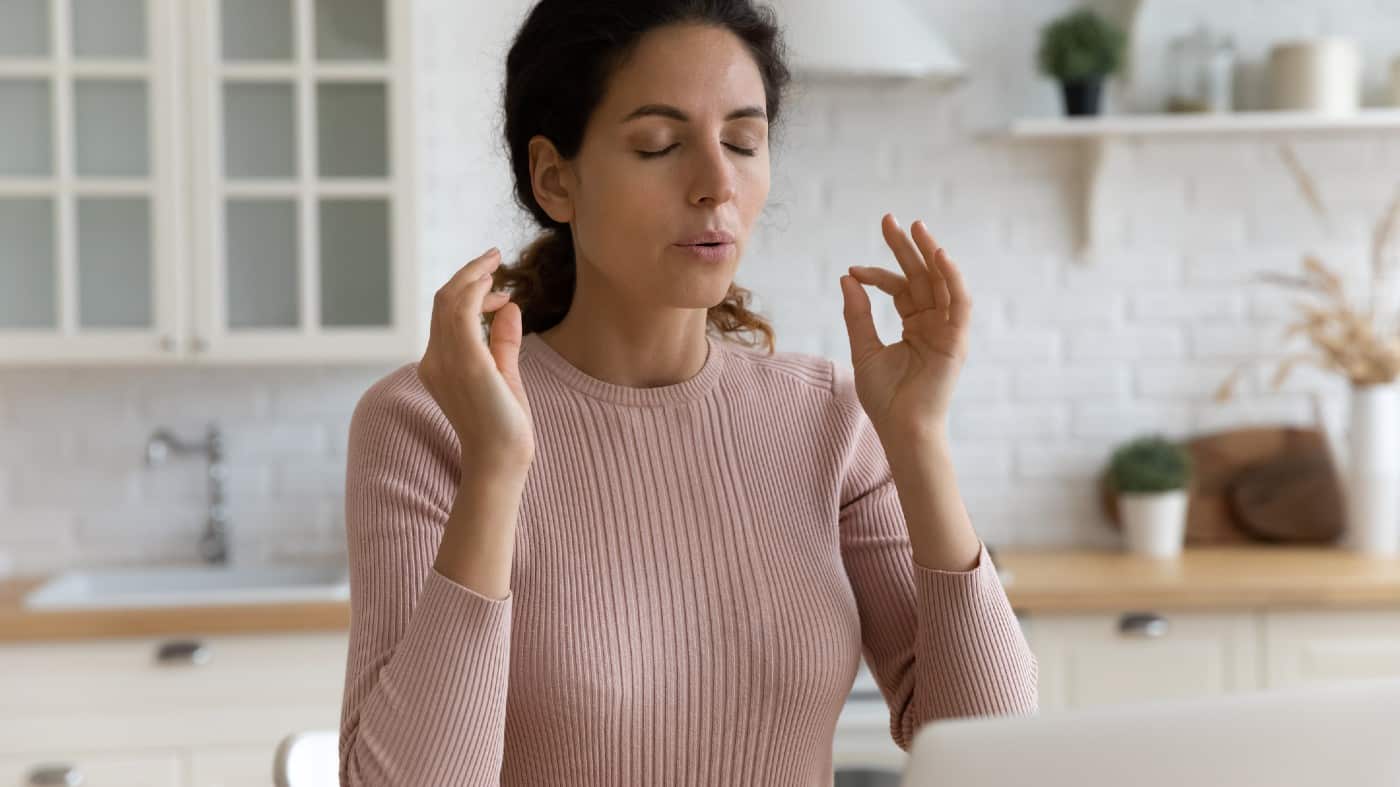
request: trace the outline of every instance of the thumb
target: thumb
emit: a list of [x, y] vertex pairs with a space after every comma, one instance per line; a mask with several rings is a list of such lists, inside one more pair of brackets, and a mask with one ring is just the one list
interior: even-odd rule
[[491, 354], [497, 367], [512, 388], [523, 398], [523, 391], [520, 387], [519, 363], [519, 355], [522, 339], [522, 317], [519, 305], [512, 301], [507, 303], [496, 311], [492, 318], [489, 341]]
[[869, 298], [860, 282], [850, 275], [843, 275], [840, 279], [844, 305], [843, 312], [851, 348], [852, 366], [859, 366], [866, 358], [882, 349], [884, 345], [880, 339], [873, 320]]

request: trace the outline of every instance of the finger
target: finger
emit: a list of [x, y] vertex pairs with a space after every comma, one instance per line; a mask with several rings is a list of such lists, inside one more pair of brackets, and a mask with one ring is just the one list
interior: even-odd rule
[[484, 304], [493, 284], [492, 278], [488, 275], [482, 275], [463, 284], [457, 295], [461, 312], [468, 318], [479, 319], [484, 310]]
[[850, 266], [850, 273], [863, 284], [870, 284], [893, 297], [894, 304], [901, 317], [909, 316], [917, 311], [912, 299], [907, 280], [904, 276], [884, 268], [865, 266]]
[[926, 264], [927, 274], [936, 307], [944, 311], [948, 310], [950, 302], [949, 290], [942, 271], [937, 263], [937, 257], [940, 248], [922, 220], [917, 220], [911, 227], [913, 238], [917, 245]]
[[510, 301], [510, 294], [502, 291], [491, 291], [484, 296], [481, 308], [483, 312], [489, 312], [494, 311], [502, 307]]
[[934, 308], [936, 304], [928, 279], [927, 268], [917, 247], [900, 226], [892, 214], [886, 214], [882, 222], [882, 230], [885, 238], [910, 283], [910, 288], [914, 303], [918, 309]]
[[843, 314], [848, 332], [853, 366], [857, 366], [871, 355], [881, 350], [884, 346], [879, 337], [873, 320], [870, 301], [861, 284], [854, 277], [847, 275], [840, 278], [843, 295]]
[[971, 298], [967, 290], [965, 282], [960, 270], [947, 255], [946, 249], [940, 248], [935, 260], [947, 284], [950, 298], [949, 313], [954, 319], [966, 319], [970, 314], [972, 306]]
[[499, 250], [494, 247], [481, 255], [468, 262], [450, 277], [448, 281], [443, 285], [443, 289], [456, 290], [480, 277], [483, 273], [493, 270], [498, 266], [501, 260]]

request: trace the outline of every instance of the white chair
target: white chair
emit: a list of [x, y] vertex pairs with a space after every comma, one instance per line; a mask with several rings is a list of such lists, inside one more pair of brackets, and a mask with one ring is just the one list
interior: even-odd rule
[[309, 730], [288, 735], [280, 741], [274, 756], [273, 771], [275, 787], [339, 787], [338, 730]]

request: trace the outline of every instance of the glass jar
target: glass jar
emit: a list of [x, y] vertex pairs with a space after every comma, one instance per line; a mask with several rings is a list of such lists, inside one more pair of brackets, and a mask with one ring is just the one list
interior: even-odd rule
[[1169, 78], [1167, 111], [1174, 112], [1220, 113], [1232, 111], [1233, 106], [1233, 81], [1236, 53], [1234, 42], [1230, 36], [1213, 34], [1203, 25], [1199, 25], [1192, 33], [1172, 38], [1168, 48], [1168, 71]]

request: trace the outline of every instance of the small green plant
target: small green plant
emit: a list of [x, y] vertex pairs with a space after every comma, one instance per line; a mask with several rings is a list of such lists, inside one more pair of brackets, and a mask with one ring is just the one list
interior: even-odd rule
[[1127, 36], [1115, 25], [1094, 10], [1085, 8], [1071, 12], [1048, 23], [1042, 30], [1038, 60], [1042, 72], [1069, 84], [1112, 74], [1118, 70], [1122, 61]]
[[1179, 444], [1160, 435], [1149, 435], [1137, 438], [1117, 448], [1110, 459], [1108, 470], [1108, 481], [1114, 491], [1120, 493], [1148, 493], [1168, 491], [1185, 488], [1190, 480], [1193, 467], [1189, 452]]

